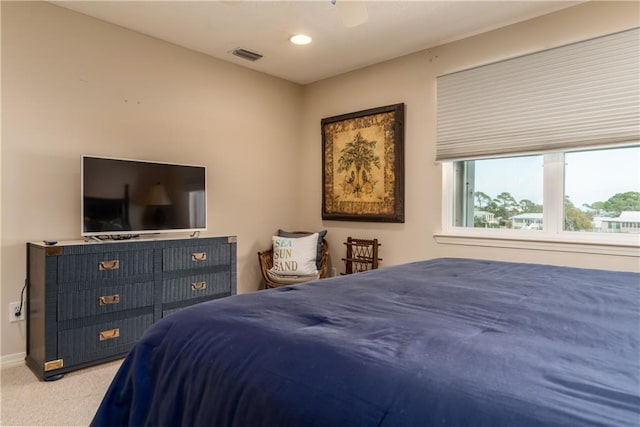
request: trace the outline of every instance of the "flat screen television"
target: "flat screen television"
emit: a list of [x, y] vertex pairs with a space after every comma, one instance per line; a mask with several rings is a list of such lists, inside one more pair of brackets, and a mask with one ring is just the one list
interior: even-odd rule
[[206, 230], [207, 222], [206, 167], [171, 163], [89, 156], [83, 155], [81, 159], [81, 210], [82, 226], [81, 235], [86, 236], [124, 236], [168, 232], [193, 232]]

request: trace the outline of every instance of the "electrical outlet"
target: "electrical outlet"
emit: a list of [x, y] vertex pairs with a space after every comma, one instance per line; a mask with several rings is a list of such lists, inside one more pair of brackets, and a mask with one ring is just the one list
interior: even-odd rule
[[25, 318], [26, 305], [24, 303], [22, 306], [22, 310], [19, 316], [16, 315], [18, 310], [20, 307], [20, 303], [21, 302], [17, 301], [9, 304], [9, 320], [10, 322], [14, 322], [23, 321]]

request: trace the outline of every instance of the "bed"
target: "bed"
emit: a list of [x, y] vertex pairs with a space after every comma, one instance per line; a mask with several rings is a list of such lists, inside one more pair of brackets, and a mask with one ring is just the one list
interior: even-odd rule
[[640, 274], [634, 273], [464, 259], [445, 258], [418, 262], [211, 301], [182, 310], [154, 324], [123, 361], [91, 424], [95, 426], [146, 425], [167, 426], [640, 426]]

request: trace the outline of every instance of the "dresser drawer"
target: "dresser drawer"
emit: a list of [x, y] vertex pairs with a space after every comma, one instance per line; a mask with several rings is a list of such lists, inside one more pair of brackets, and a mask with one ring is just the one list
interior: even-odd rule
[[230, 282], [230, 274], [227, 272], [218, 272], [216, 273], [195, 275], [173, 279], [163, 280], [163, 303], [167, 303], [192, 299], [208, 296], [221, 295], [231, 295]]
[[231, 257], [231, 245], [226, 244], [210, 245], [202, 244], [204, 245], [198, 245], [182, 247], [167, 248], [163, 249], [163, 271], [167, 272], [194, 269], [229, 264]]
[[58, 356], [63, 360], [64, 366], [68, 366], [108, 357], [127, 352], [135, 341], [140, 337], [153, 322], [153, 314], [150, 314], [106, 322], [80, 328], [58, 331]]
[[141, 250], [137, 251], [126, 251], [97, 253], [62, 256], [58, 257], [58, 283], [77, 282], [83, 282], [87, 283], [91, 281], [102, 280], [109, 280], [153, 274], [153, 250]]
[[139, 307], [150, 306], [154, 305], [154, 286], [153, 282], [145, 282], [143, 283], [135, 283], [119, 286], [113, 286], [103, 287], [72, 292], [67, 292], [59, 294], [58, 299], [58, 320], [61, 321], [116, 312]]

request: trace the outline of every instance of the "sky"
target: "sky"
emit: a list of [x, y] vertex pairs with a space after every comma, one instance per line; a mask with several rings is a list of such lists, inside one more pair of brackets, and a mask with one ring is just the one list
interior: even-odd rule
[[[569, 153], [565, 154], [565, 193], [576, 207], [599, 201], [605, 201], [615, 194], [630, 191], [640, 192], [640, 147]], [[543, 155], [505, 159], [492, 159], [476, 161], [476, 191], [481, 191], [494, 198], [503, 191], [509, 192], [517, 201], [528, 199], [537, 204], [543, 204]]]
[[632, 191], [640, 192], [640, 147], [635, 148], [569, 153], [565, 155], [565, 191], [575, 206], [580, 206], [584, 203], [590, 204], [597, 201], [605, 201], [617, 193]]

